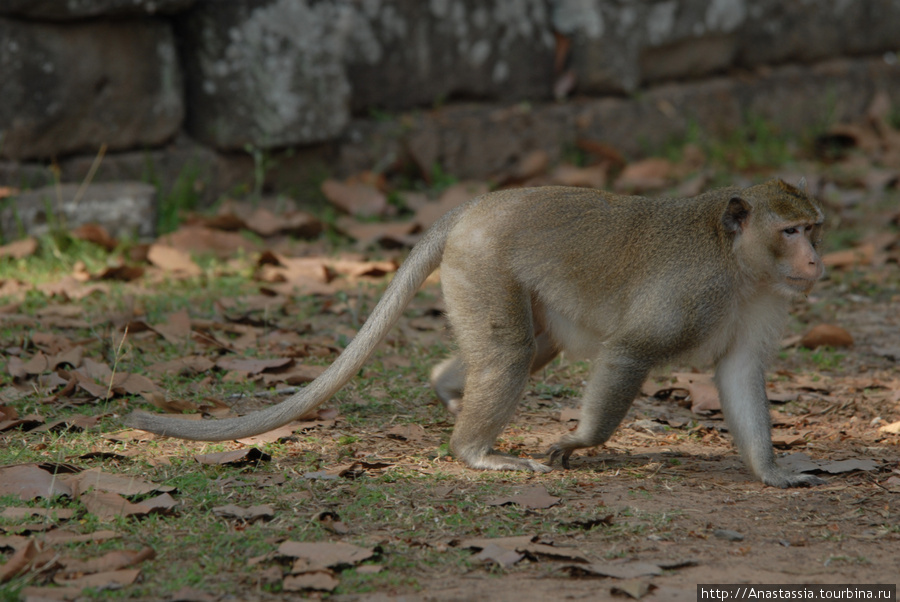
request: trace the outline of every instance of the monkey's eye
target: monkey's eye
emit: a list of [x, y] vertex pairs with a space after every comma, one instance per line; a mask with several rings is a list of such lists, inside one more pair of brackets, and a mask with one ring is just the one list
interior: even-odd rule
[[787, 235], [794, 235], [798, 233], [798, 231], [797, 227], [790, 227], [783, 230], [783, 233]]

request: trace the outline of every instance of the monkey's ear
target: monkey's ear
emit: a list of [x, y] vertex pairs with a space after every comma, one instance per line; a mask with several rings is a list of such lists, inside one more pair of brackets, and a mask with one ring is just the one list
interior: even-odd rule
[[798, 183], [797, 187], [806, 194], [809, 194], [806, 178], [802, 176], [798, 182]]
[[747, 201], [738, 196], [734, 196], [729, 201], [722, 218], [722, 222], [726, 232], [733, 233], [740, 233], [746, 225], [750, 214], [750, 206]]

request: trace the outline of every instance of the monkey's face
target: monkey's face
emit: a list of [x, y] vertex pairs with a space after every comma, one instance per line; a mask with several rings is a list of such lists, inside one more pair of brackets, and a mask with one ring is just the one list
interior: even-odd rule
[[776, 268], [779, 279], [778, 289], [787, 296], [791, 297], [808, 295], [816, 281], [824, 275], [824, 267], [817, 250], [821, 239], [821, 223], [805, 221], [797, 223], [779, 224], [774, 228]]

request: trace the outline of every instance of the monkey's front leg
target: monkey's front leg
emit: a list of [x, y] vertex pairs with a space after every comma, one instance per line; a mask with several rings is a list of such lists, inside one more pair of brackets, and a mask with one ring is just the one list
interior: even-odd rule
[[558, 461], [565, 468], [569, 468], [568, 459], [575, 450], [600, 445], [609, 439], [626, 415], [649, 372], [650, 366], [641, 361], [610, 351], [595, 360], [592, 373], [582, 399], [581, 417], [576, 431], [565, 436], [550, 448], [549, 453], [551, 466]]
[[738, 346], [718, 362], [715, 379], [720, 395], [724, 415], [737, 447], [744, 461], [755, 475], [766, 484], [781, 488], [823, 485], [825, 481], [813, 475], [792, 472], [776, 465], [771, 436], [771, 424], [768, 399], [765, 388], [765, 367], [760, 359], [763, 354], [753, 349], [751, 345], [746, 343]]

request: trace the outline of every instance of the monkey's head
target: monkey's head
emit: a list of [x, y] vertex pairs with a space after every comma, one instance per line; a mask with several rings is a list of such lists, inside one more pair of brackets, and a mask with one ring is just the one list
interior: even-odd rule
[[824, 214], [821, 205], [806, 192], [805, 181], [801, 180], [799, 189], [780, 180], [772, 180], [763, 184], [744, 189], [730, 197], [722, 219], [725, 230], [733, 236], [736, 257], [743, 273], [759, 284], [767, 284], [776, 292], [787, 297], [806, 296], [825, 272], [817, 250], [821, 242]]

